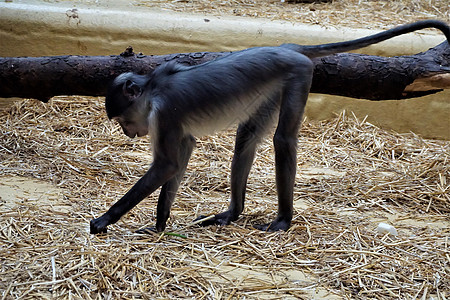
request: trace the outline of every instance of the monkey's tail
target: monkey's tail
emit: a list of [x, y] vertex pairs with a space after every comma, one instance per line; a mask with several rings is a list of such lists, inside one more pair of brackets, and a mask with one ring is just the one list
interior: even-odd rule
[[365, 47], [391, 38], [396, 36], [427, 28], [435, 28], [441, 30], [446, 37], [449, 44], [450, 44], [450, 27], [444, 22], [436, 20], [424, 20], [413, 23], [403, 25], [369, 36], [349, 41], [317, 45], [305, 46], [294, 44], [284, 44], [280, 47], [285, 47], [301, 53], [311, 58], [325, 56], [341, 52], [345, 52]]

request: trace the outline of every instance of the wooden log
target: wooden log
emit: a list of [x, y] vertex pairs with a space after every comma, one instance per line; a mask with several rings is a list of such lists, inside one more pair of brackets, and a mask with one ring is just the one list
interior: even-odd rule
[[[218, 52], [186, 53], [157, 56], [136, 55], [130, 46], [124, 53], [116, 56], [63, 56], [41, 57], [0, 57], [0, 97], [36, 98], [44, 102], [56, 95], [71, 95], [104, 96], [106, 92], [106, 88], [111, 79], [124, 72], [148, 73], [162, 63], [173, 60], [186, 65], [195, 65], [224, 56], [229, 53]], [[425, 52], [410, 56], [388, 57], [373, 56], [350, 53], [345, 53], [314, 59], [315, 66], [314, 77], [311, 92], [374, 100], [386, 100], [411, 98], [435, 93], [450, 88], [450, 47], [446, 41]]]

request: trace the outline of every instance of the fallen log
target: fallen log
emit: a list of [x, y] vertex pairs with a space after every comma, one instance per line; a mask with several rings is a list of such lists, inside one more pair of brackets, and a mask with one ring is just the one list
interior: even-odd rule
[[[0, 97], [36, 98], [44, 102], [56, 95], [71, 95], [104, 96], [108, 82], [120, 73], [132, 71], [138, 73], [148, 73], [162, 63], [173, 60], [186, 65], [195, 65], [224, 56], [229, 52], [207, 52], [174, 54], [159, 56], [135, 54], [130, 46], [124, 53], [116, 56], [63, 56], [41, 57], [6, 57], [0, 58]], [[435, 93], [450, 88], [450, 46], [446, 41], [427, 51], [415, 55], [394, 57], [383, 57], [349, 53], [345, 53], [314, 59], [315, 67], [313, 84], [310, 92], [336, 95], [369, 100], [383, 100], [412, 98]]]

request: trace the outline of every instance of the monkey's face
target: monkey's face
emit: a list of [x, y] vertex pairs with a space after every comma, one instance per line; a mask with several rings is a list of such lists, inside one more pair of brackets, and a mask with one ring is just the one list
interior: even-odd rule
[[120, 117], [114, 119], [120, 124], [120, 125], [125, 135], [126, 135], [131, 138], [133, 138], [136, 136], [140, 137], [148, 134], [148, 128], [140, 126], [141, 125], [135, 122], [131, 122], [126, 120], [119, 118]]
[[149, 130], [149, 124], [148, 117], [150, 110], [150, 104], [145, 95], [144, 89], [146, 77], [130, 73], [125, 73], [118, 76], [114, 81], [109, 88], [105, 101], [106, 110], [109, 118], [117, 121], [120, 125], [127, 136], [133, 138], [137, 135], [139, 137], [148, 134]]
[[125, 135], [131, 138], [144, 136], [148, 134], [149, 130], [149, 123], [147, 119], [146, 115], [144, 115], [140, 112], [134, 111], [131, 107], [125, 111], [121, 116], [114, 117], [113, 120], [116, 120], [120, 125]]
[[132, 138], [136, 136], [140, 137], [148, 134], [149, 130], [149, 120], [148, 122], [149, 109], [143, 96], [139, 99], [135, 99], [129, 107], [122, 112], [119, 116], [113, 117], [113, 120], [116, 120], [120, 125], [125, 135]]

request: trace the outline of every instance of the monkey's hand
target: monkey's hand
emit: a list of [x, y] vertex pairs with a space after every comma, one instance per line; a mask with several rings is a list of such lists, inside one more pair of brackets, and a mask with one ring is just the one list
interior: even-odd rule
[[107, 225], [109, 225], [110, 224], [109, 219], [109, 217], [105, 214], [100, 217], [95, 219], [92, 219], [90, 222], [90, 233], [93, 234], [99, 234], [106, 233], [107, 231]]

